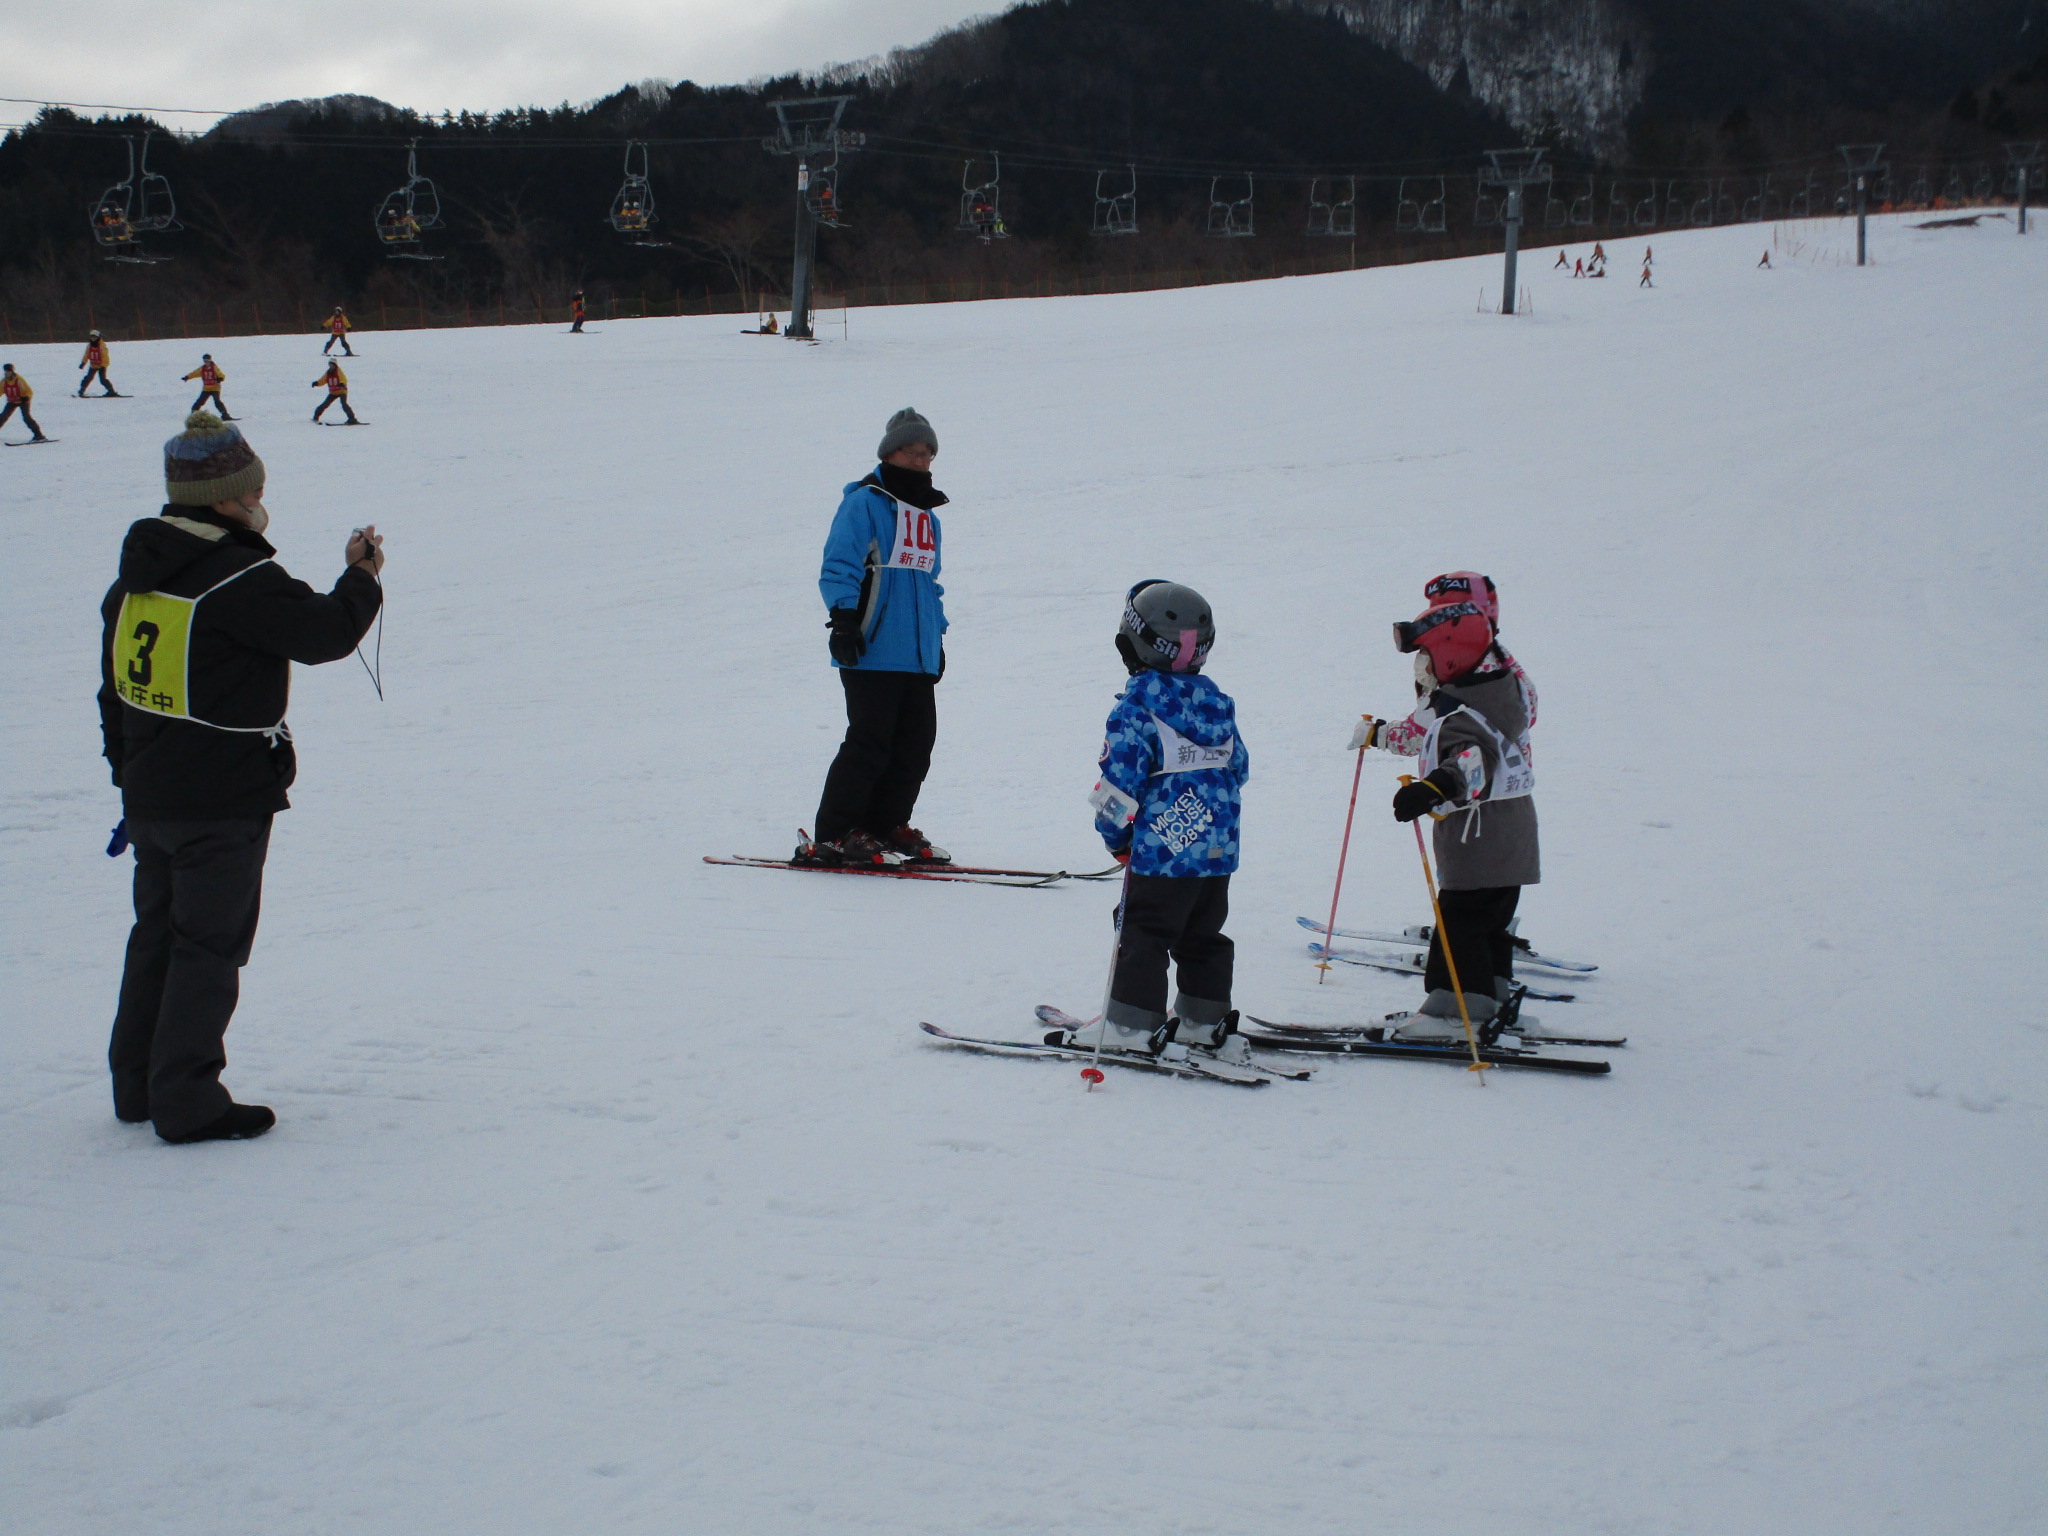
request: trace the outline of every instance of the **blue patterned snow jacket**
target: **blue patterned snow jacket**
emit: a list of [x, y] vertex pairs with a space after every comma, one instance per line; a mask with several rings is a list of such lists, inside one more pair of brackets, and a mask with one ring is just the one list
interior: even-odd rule
[[1138, 874], [1190, 878], [1235, 873], [1239, 862], [1240, 789], [1249, 777], [1248, 752], [1237, 734], [1233, 700], [1204, 675], [1147, 670], [1133, 675], [1108, 718], [1100, 779], [1090, 800], [1096, 811], [1096, 827], [1112, 854], [1131, 848], [1130, 870]]
[[824, 547], [819, 587], [827, 609], [858, 609], [867, 647], [856, 669], [939, 674], [941, 663], [941, 637], [947, 627], [939, 582], [940, 526], [937, 515], [896, 501], [873, 474], [846, 487]]

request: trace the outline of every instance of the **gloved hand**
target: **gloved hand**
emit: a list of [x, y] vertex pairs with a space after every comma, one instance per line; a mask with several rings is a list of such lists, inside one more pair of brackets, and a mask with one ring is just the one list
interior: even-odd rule
[[1366, 714], [1355, 727], [1347, 749], [1354, 751], [1371, 747], [1384, 747], [1388, 722]]
[[1455, 772], [1447, 766], [1439, 768], [1430, 778], [1419, 779], [1402, 786], [1395, 793], [1392, 804], [1396, 820], [1403, 823], [1412, 822], [1434, 810], [1438, 805], [1454, 798], [1453, 791], [1442, 786], [1446, 783], [1456, 785], [1459, 781]]
[[1127, 847], [1113, 852], [1112, 857], [1119, 866], [1128, 867], [1131, 859], [1131, 849]]
[[842, 666], [852, 667], [864, 654], [868, 644], [860, 631], [860, 622], [858, 609], [831, 609], [829, 620], [830, 631], [829, 648], [832, 659]]

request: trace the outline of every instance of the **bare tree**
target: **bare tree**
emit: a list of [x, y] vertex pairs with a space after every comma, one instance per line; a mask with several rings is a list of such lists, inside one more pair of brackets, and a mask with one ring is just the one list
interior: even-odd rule
[[764, 210], [753, 207], [741, 207], [733, 212], [703, 225], [703, 233], [686, 238], [685, 245], [721, 262], [735, 281], [744, 308], [752, 308], [762, 284], [755, 281], [766, 273], [763, 249], [778, 226]]

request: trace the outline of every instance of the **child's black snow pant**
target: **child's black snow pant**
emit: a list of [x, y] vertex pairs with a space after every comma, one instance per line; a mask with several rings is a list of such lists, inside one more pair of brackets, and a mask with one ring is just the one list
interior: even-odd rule
[[1521, 886], [1503, 887], [1440, 891], [1439, 898], [1445, 933], [1432, 940], [1425, 969], [1425, 987], [1431, 991], [1452, 990], [1449, 967], [1444, 958], [1444, 941], [1447, 937], [1465, 993], [1498, 997], [1500, 989], [1495, 982], [1512, 980], [1513, 946], [1509, 928], [1519, 901]]
[[[1172, 1017], [1194, 1024], [1215, 1024], [1230, 1010], [1235, 945], [1221, 930], [1228, 915], [1229, 875], [1179, 877], [1130, 874], [1127, 881], [1120, 939], [1107, 1012], [1110, 1023], [1151, 1031]], [[1177, 994], [1168, 1006], [1167, 973], [1169, 958], [1176, 964]]]
[[190, 411], [199, 411], [210, 401], [214, 410], [224, 421], [228, 416], [218, 390], [203, 390], [190, 407]]
[[106, 369], [102, 367], [89, 370], [82, 381], [77, 392], [81, 398], [85, 395], [89, 386], [97, 379], [105, 393], [110, 395], [115, 393], [107, 376]]
[[35, 437], [39, 437], [43, 435], [38, 424], [29, 409], [27, 401], [4, 401], [4, 409], [0, 409], [0, 426], [2, 426], [19, 410], [24, 423]]
[[357, 419], [348, 402], [347, 395], [331, 394], [316, 408], [312, 419], [316, 422], [320, 421], [325, 412], [332, 406], [339, 403], [345, 414], [347, 422], [351, 424], [356, 423]]

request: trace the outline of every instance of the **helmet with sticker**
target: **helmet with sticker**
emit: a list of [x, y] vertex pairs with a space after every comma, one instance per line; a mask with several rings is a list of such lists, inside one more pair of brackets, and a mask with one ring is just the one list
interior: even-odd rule
[[1404, 654], [1424, 650], [1430, 659], [1431, 669], [1437, 684], [1454, 682], [1473, 670], [1484, 659], [1494, 640], [1493, 628], [1475, 602], [1461, 601], [1428, 608], [1415, 621], [1397, 621], [1393, 627], [1396, 649]]
[[1499, 624], [1499, 602], [1496, 588], [1491, 578], [1475, 571], [1466, 570], [1446, 573], [1433, 578], [1424, 586], [1425, 598], [1431, 609], [1463, 601], [1472, 602], [1496, 632]]
[[1117, 648], [1131, 674], [1148, 668], [1165, 672], [1199, 672], [1216, 637], [1210, 605], [1198, 592], [1174, 582], [1151, 578], [1131, 588], [1116, 639]]

